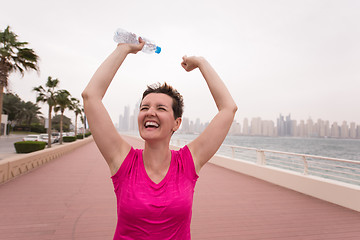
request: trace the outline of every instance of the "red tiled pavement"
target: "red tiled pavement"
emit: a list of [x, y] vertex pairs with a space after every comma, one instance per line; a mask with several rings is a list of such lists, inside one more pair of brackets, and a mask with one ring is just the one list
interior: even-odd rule
[[[335, 205], [244, 175], [208, 163], [202, 170], [195, 191], [192, 226], [192, 239], [196, 240], [205, 239], [282, 239], [286, 240], [341, 239], [360, 240], [360, 213]], [[106, 164], [93, 142], [76, 150], [26, 175], [0, 186], [0, 240], [26, 240], [71, 239], [112, 239], [116, 221], [116, 204], [109, 172]], [[142, 147], [142, 142], [131, 138], [127, 138], [129, 142], [136, 147]]]

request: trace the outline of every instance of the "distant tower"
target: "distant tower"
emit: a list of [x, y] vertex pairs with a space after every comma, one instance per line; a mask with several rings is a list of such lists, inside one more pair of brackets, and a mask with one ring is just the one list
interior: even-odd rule
[[343, 123], [341, 127], [341, 138], [348, 138], [349, 136], [349, 128], [346, 121], [343, 121]]
[[339, 127], [337, 123], [338, 122], [334, 122], [331, 127], [331, 137], [335, 138], [339, 138], [340, 136], [340, 132]]
[[185, 133], [189, 133], [190, 131], [190, 122], [188, 118], [184, 117], [181, 126], [182, 124], [181, 128], [181, 132]]
[[128, 131], [130, 127], [130, 108], [129, 106], [125, 106], [124, 109], [124, 114], [123, 125], [123, 129], [124, 131]]
[[300, 120], [300, 122], [298, 128], [298, 136], [301, 137], [306, 137], [306, 133], [305, 124], [304, 120]]
[[310, 137], [314, 136], [314, 125], [313, 120], [309, 117], [308, 121], [307, 119], [306, 128], [306, 137]]
[[252, 118], [251, 123], [251, 135], [256, 136], [260, 136], [262, 132], [262, 123], [261, 123], [262, 121], [260, 117], [256, 117], [258, 118]]
[[291, 136], [293, 135], [292, 130], [292, 124], [291, 117], [290, 113], [287, 117], [286, 115], [285, 128], [285, 136]]
[[355, 122], [351, 122], [350, 124], [349, 137], [353, 139], [357, 138], [356, 137], [356, 127]]
[[137, 118], [138, 120], [139, 111], [140, 101], [138, 101], [135, 106], [134, 109], [133, 114], [130, 119], [130, 130], [133, 131], [138, 131], [138, 123]]
[[277, 120], [277, 124], [278, 136], [285, 136], [285, 130], [286, 132], [284, 117], [280, 114], [278, 119]]
[[245, 135], [249, 135], [250, 132], [249, 129], [248, 119], [246, 118], [244, 118], [243, 123], [243, 130], [242, 134]]

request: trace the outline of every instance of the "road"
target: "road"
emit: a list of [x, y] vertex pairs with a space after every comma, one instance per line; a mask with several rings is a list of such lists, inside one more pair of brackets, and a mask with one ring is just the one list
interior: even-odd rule
[[14, 143], [22, 140], [22, 139], [25, 135], [10, 134], [9, 136], [1, 136], [0, 139], [0, 160], [17, 153], [16, 152], [14, 147]]
[[11, 134], [8, 136], [0, 136], [0, 161], [8, 157], [15, 155], [16, 153], [14, 146], [14, 143], [20, 141], [22, 141], [23, 137], [27, 136], [25, 135], [15, 134]]
[[[14, 147], [14, 143], [22, 140], [26, 135], [16, 134], [11, 134], [7, 136], [0, 136], [0, 161], [8, 157], [10, 157], [16, 154], [16, 152]], [[54, 144], [53, 142], [52, 146]]]

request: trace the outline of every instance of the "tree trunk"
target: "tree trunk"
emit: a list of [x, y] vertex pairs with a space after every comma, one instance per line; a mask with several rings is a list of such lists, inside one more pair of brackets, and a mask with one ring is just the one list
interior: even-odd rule
[[77, 136], [77, 118], [78, 114], [76, 114], [75, 119], [75, 130], [74, 133], [75, 131], [75, 136]]
[[28, 122], [28, 126], [31, 126], [32, 118], [33, 117], [29, 117], [28, 120], [27, 124]]
[[63, 113], [65, 112], [61, 111], [60, 122], [60, 144], [62, 144], [63, 140], [63, 135], [62, 137], [63, 131]]
[[51, 148], [51, 135], [52, 137], [51, 130], [51, 119], [52, 107], [53, 106], [49, 105], [49, 109], [48, 116], [49, 117], [48, 124], [48, 148]]
[[[4, 87], [2, 83], [1, 82], [0, 80], [0, 137], [1, 135], [1, 124], [2, 118], [1, 113], [2, 115], [3, 100], [3, 91]], [[4, 135], [6, 134], [5, 132]]]

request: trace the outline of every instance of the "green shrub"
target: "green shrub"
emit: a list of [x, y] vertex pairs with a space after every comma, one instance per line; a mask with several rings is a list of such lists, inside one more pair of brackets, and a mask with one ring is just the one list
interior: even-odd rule
[[83, 139], [84, 138], [83, 134], [79, 134], [75, 137], [78, 139]]
[[39, 124], [32, 124], [31, 127], [31, 132], [44, 133], [48, 132], [47, 131], [43, 125]]
[[63, 142], [71, 142], [76, 141], [77, 138], [74, 136], [64, 136], [63, 138]]
[[20, 142], [16, 142], [15, 141], [14, 146], [16, 150], [16, 153], [28, 153], [40, 150], [42, 150], [45, 148], [46, 144], [45, 142], [37, 141], [22, 141]]
[[29, 132], [41, 133], [45, 133], [47, 132], [43, 125], [37, 124], [31, 124], [31, 126], [25, 125], [18, 125], [13, 127], [12, 131], [17, 132], [24, 132], [22, 131]]
[[30, 132], [31, 131], [31, 127], [29, 126], [22, 126], [18, 125], [13, 127], [13, 131]]
[[86, 134], [85, 132], [85, 137], [89, 137], [91, 134], [91, 132], [87, 132]]

